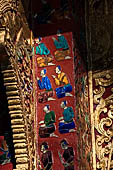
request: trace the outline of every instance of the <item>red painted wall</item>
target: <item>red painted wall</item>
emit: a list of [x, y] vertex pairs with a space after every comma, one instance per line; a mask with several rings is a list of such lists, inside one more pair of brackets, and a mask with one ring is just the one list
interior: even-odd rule
[[[48, 66], [44, 67], [47, 71], [47, 75], [51, 82], [54, 91], [57, 86], [55, 84], [53, 79], [51, 75], [53, 74], [56, 75], [55, 70], [56, 66], [59, 65], [61, 66], [63, 72], [65, 72], [68, 77], [73, 88], [72, 92], [70, 93], [74, 96], [70, 97], [66, 97], [58, 99], [56, 96], [55, 91], [54, 92], [53, 98], [57, 99], [54, 101], [50, 101], [43, 103], [39, 103], [38, 100], [38, 93], [44, 91], [39, 89], [38, 84], [37, 87], [37, 92], [36, 90], [37, 98], [37, 140], [38, 138], [37, 144], [38, 148], [37, 149], [37, 154], [38, 152], [40, 159], [42, 154], [40, 151], [40, 147], [41, 143], [45, 141], [47, 142], [49, 146], [49, 150], [53, 151], [52, 152], [53, 162], [53, 168], [54, 170], [58, 170], [63, 169], [63, 166], [59, 159], [58, 152], [59, 150], [62, 154], [63, 152], [62, 148], [61, 150], [60, 142], [62, 139], [66, 139], [69, 145], [69, 146], [73, 147], [74, 153], [74, 159], [75, 169], [77, 169], [77, 137], [76, 132], [73, 132], [64, 134], [60, 134], [58, 130], [58, 126], [59, 122], [58, 118], [62, 116], [63, 109], [60, 106], [61, 102], [65, 100], [68, 102], [67, 106], [71, 106], [73, 108], [75, 116], [74, 118], [75, 124], [76, 126], [76, 122], [75, 117], [76, 117], [75, 106], [75, 90], [74, 71], [74, 64], [73, 45], [72, 33], [68, 32], [63, 34], [65, 37], [67, 41], [69, 46], [71, 59], [62, 61], [56, 61], [54, 55], [54, 53], [56, 50], [55, 46], [53, 42], [52, 37], [56, 37], [57, 39], [57, 35], [56, 35], [45, 37], [42, 38], [42, 41], [50, 51], [54, 58], [53, 60], [54, 66]], [[44, 116], [45, 114], [43, 110], [43, 109], [46, 104], [49, 104], [50, 106], [50, 110], [53, 110], [55, 113], [56, 117], [55, 128], [56, 126], [55, 134], [58, 135], [58, 138], [54, 137], [42, 138], [39, 137], [39, 122], [43, 120], [44, 120]], [[42, 66], [41, 68], [37, 66], [37, 59], [39, 56], [37, 55], [35, 55], [36, 76], [37, 79], [37, 76], [41, 79], [40, 75], [40, 71], [44, 68]], [[36, 48], [37, 44], [35, 44], [34, 50], [36, 54]]]

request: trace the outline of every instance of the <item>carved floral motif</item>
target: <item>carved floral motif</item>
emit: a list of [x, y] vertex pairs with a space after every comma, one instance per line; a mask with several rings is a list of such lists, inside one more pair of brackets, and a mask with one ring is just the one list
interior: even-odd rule
[[[113, 140], [112, 142], [113, 132], [113, 125], [112, 127], [113, 121], [113, 117], [112, 112], [113, 114], [113, 107], [112, 109], [113, 102], [112, 97], [113, 99], [112, 90], [113, 84], [112, 75], [113, 70], [109, 70], [111, 71], [106, 71], [96, 74], [95, 73], [93, 77], [95, 81], [94, 86], [94, 91], [93, 89], [94, 95], [94, 112], [95, 118], [94, 116], [95, 124], [94, 122], [96, 135], [95, 133], [96, 140], [96, 151], [97, 165], [97, 169], [101, 169], [105, 170], [110, 169], [112, 165], [111, 164], [113, 151], [112, 150]], [[98, 87], [98, 91], [97, 89]], [[95, 100], [96, 99], [98, 100]]]
[[[113, 86], [113, 55], [112, 57], [113, 51], [113, 42], [112, 44], [113, 36], [113, 29], [111, 29], [111, 28], [113, 24], [113, 4], [112, 6], [113, 1], [111, 0], [89, 0], [87, 4], [86, 13], [87, 16], [86, 23], [88, 29], [86, 31], [88, 36], [87, 39], [88, 44], [87, 45], [88, 55], [88, 59], [89, 71], [92, 72], [92, 76], [88, 76], [91, 81], [91, 85], [89, 91], [90, 92], [94, 94], [89, 98], [90, 102], [90, 111], [91, 115], [93, 122], [92, 120], [93, 138], [92, 136], [93, 144], [93, 155], [94, 159], [93, 160], [93, 164], [94, 170], [98, 169], [105, 170], [111, 170], [113, 167], [113, 150], [112, 152], [113, 143], [112, 138], [113, 140], [113, 126], [112, 128], [113, 120], [113, 106], [112, 108], [113, 102], [113, 96], [112, 92]], [[96, 156], [95, 158], [95, 154], [96, 152]]]

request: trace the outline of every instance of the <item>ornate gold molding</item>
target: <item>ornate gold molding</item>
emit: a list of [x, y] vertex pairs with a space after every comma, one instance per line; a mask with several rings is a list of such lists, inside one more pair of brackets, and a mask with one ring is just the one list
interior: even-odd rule
[[20, 0], [0, 0], [0, 18], [4, 16], [3, 15], [9, 11], [13, 10], [14, 12], [14, 10], [17, 11], [18, 5], [18, 1]]
[[[92, 141], [92, 157], [93, 163], [92, 161], [93, 165], [91, 166], [93, 166], [93, 170], [96, 170], [96, 154], [95, 150], [96, 152], [95, 146], [95, 142], [96, 144], [95, 139], [95, 131], [94, 127], [95, 123], [94, 118], [93, 103], [93, 83], [92, 85], [93, 78], [92, 71], [89, 71], [88, 73], [88, 77], [89, 83], [88, 81], [89, 87], [89, 97], [90, 101], [89, 99], [90, 106], [90, 110], [91, 122], [91, 127]], [[96, 100], [98, 98], [97, 96]]]
[[[25, 168], [28, 169], [28, 153], [26, 137], [26, 132], [25, 134], [26, 129], [24, 121], [23, 113], [22, 108], [20, 96], [18, 85], [18, 83], [16, 75], [14, 70], [11, 65], [10, 68], [2, 71], [4, 78], [4, 84], [6, 87], [6, 91], [8, 103], [9, 112], [11, 120], [11, 124], [13, 135], [13, 140], [15, 151], [16, 164], [17, 170], [20, 166]], [[20, 164], [21, 163], [23, 164]]]
[[93, 148], [93, 152], [95, 152], [95, 160], [97, 161], [93, 161], [93, 165], [96, 169], [107, 170], [111, 170], [113, 166], [112, 163], [113, 153], [112, 149], [113, 143], [113, 132], [112, 134], [113, 114], [112, 116], [113, 109], [112, 104], [113, 106], [113, 96], [112, 92], [113, 86], [113, 55], [112, 57], [113, 49], [113, 45], [112, 41], [113, 37], [113, 29], [111, 29], [111, 28], [113, 24], [113, 1], [109, 0], [90, 0], [86, 2], [86, 22], [87, 42], [89, 73], [91, 70], [92, 74], [92, 80], [91, 82], [92, 86], [90, 90], [92, 90], [92, 97], [90, 98], [90, 102], [92, 102], [92, 106], [90, 108], [94, 121], [93, 127], [94, 131], [93, 130], [95, 141], [95, 147]]
[[[113, 117], [112, 112], [113, 114], [113, 108], [111, 107], [113, 104], [112, 85], [113, 87], [112, 76], [108, 76], [108, 75], [112, 75], [113, 70], [109, 70], [111, 71], [104, 71], [101, 75], [102, 78], [101, 79], [99, 74], [94, 75], [95, 85], [94, 91], [95, 91], [97, 87], [99, 90], [99, 88], [103, 89], [104, 87], [104, 91], [102, 93], [100, 90], [100, 96], [98, 96], [98, 103], [94, 101], [94, 104], [96, 104], [96, 108], [94, 109], [95, 121], [95, 128], [98, 133], [99, 134], [95, 136], [96, 138], [96, 156], [98, 161], [97, 162], [97, 169], [108, 169], [112, 168], [111, 165], [113, 150], [112, 152], [113, 140], [112, 142], [113, 132], [112, 128], [113, 121]], [[97, 98], [97, 94], [94, 93], [94, 98]], [[109, 85], [111, 87], [108, 92]]]
[[[32, 104], [33, 99], [32, 84], [32, 79], [30, 79], [32, 73], [31, 66], [32, 49], [29, 43], [30, 38], [30, 31], [24, 14], [24, 10], [21, 1], [15, 0], [1, 0], [0, 3], [0, 22], [1, 26], [0, 31], [0, 49], [2, 57], [2, 67], [4, 78], [4, 84], [6, 87], [6, 91], [8, 103], [9, 112], [11, 119], [11, 124], [13, 135], [13, 139], [15, 151], [16, 163], [16, 168], [20, 170], [20, 169], [24, 170], [34, 170], [35, 165], [34, 164], [34, 156], [36, 151], [34, 149], [34, 133], [33, 128], [34, 114], [35, 110], [33, 109], [34, 105], [35, 104]], [[20, 60], [18, 59], [24, 56], [22, 55], [26, 56], [25, 61], [27, 64], [23, 63], [24, 65], [23, 66], [25, 70], [26, 74], [27, 75], [23, 75], [21, 66], [18, 61]], [[26, 86], [26, 82], [24, 85], [24, 78], [26, 78], [28, 82], [27, 87], [28, 85], [32, 89], [28, 92], [27, 93]], [[27, 100], [25, 100], [25, 99], [27, 95]]]

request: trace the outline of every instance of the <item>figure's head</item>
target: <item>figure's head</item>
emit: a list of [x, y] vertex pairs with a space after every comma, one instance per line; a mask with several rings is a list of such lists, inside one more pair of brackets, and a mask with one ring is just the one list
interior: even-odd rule
[[45, 105], [43, 109], [44, 112], [47, 113], [49, 111], [50, 107], [49, 105]]
[[65, 108], [67, 104], [67, 101], [62, 101], [61, 104], [61, 108]]
[[44, 141], [41, 145], [41, 152], [43, 152], [48, 149], [48, 144], [45, 142]]
[[61, 66], [59, 64], [56, 68], [56, 72], [58, 75], [61, 71]]
[[58, 30], [57, 31], [57, 36], [61, 36], [62, 30], [60, 29]]
[[44, 75], [46, 75], [46, 69], [42, 69], [44, 70], [41, 70], [40, 74], [43, 78]]
[[41, 42], [42, 38], [40, 37], [39, 37], [35, 39], [35, 42], [39, 44]]
[[69, 144], [68, 143], [64, 138], [60, 143], [61, 144], [61, 148], [64, 149], [66, 149]]

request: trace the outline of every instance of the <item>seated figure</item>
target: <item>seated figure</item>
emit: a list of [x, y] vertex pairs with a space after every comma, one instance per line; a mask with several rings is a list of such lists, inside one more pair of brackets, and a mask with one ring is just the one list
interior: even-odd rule
[[42, 82], [39, 78], [38, 76], [37, 78], [37, 82], [39, 89], [43, 89], [41, 90], [46, 89], [48, 91], [52, 90], [51, 83], [49, 79], [46, 74], [46, 69], [42, 69], [40, 74], [42, 78]]
[[41, 38], [40, 37], [35, 40], [36, 46], [36, 55], [39, 55], [37, 57], [37, 61], [38, 67], [43, 67], [51, 65], [55, 65], [51, 62], [53, 61], [53, 57], [50, 53], [50, 50], [46, 47], [44, 43], [41, 42]]
[[42, 79], [41, 81], [39, 77], [37, 77], [37, 83], [40, 90], [44, 90], [40, 92], [38, 94], [38, 99], [39, 103], [48, 102], [46, 101], [56, 100], [52, 97], [53, 95], [53, 91], [52, 86], [50, 80], [46, 74], [46, 69], [42, 69], [40, 75], [42, 78]]
[[56, 74], [59, 75], [57, 77], [54, 75], [51, 76], [55, 79], [54, 80], [56, 85], [59, 86], [61, 86], [55, 89], [57, 97], [60, 98], [67, 96], [71, 96], [73, 95], [69, 92], [72, 92], [72, 87], [69, 82], [67, 75], [63, 72], [61, 70], [61, 66], [57, 66], [55, 72], [56, 70]]
[[52, 170], [53, 161], [52, 158], [52, 153], [49, 149], [49, 147], [47, 143], [48, 142], [43, 142], [41, 145], [41, 161], [39, 157], [38, 162], [38, 163], [41, 170], [44, 170], [42, 169], [47, 170]]
[[66, 170], [74, 170], [75, 169], [74, 164], [74, 151], [72, 146], [69, 146], [68, 142], [66, 141], [68, 140], [63, 139], [60, 143], [61, 147], [63, 151], [63, 154], [61, 154], [58, 150], [58, 154], [61, 162], [64, 167], [63, 169]]
[[53, 133], [55, 130], [55, 124], [54, 126], [55, 120], [55, 115], [54, 111], [50, 111], [50, 106], [48, 105], [46, 105], [43, 110], [44, 110], [45, 114], [44, 121], [40, 121], [39, 124], [40, 126], [39, 131], [39, 135], [41, 138], [52, 137], [53, 136], [54, 137], [58, 137]]
[[57, 34], [58, 39], [57, 39], [54, 37], [52, 37], [52, 38], [54, 42], [55, 48], [56, 46], [57, 51], [55, 51], [54, 56], [55, 54], [55, 58], [58, 62], [59, 61], [67, 59], [71, 59], [70, 54], [70, 52], [67, 40], [66, 39], [63, 34], [62, 36], [61, 34], [61, 30], [59, 30], [58, 29]]
[[59, 131], [61, 134], [65, 133], [74, 132], [75, 131], [74, 127], [75, 129], [75, 123], [73, 119], [74, 117], [74, 113], [72, 107], [67, 107], [67, 101], [63, 101], [61, 104], [61, 108], [65, 109], [64, 110], [63, 113], [63, 117], [60, 117], [59, 120], [60, 120], [59, 127]]

